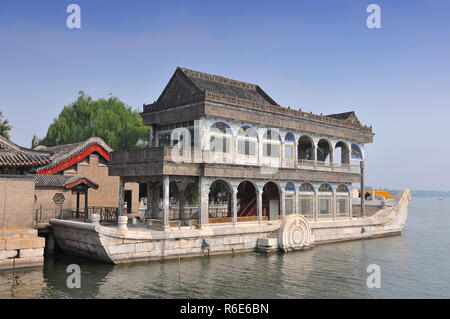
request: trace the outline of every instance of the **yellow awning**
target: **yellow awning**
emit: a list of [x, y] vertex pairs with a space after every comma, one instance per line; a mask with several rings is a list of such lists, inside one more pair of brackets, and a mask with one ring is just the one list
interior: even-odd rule
[[[382, 197], [386, 199], [394, 199], [395, 197], [390, 194], [386, 191], [375, 191], [375, 195], [381, 196]], [[372, 195], [373, 191], [367, 191], [366, 190], [365, 195]]]

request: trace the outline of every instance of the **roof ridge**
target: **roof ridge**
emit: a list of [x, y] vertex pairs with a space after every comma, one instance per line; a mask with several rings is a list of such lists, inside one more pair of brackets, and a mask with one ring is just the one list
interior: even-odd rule
[[182, 71], [184, 73], [189, 77], [193, 77], [201, 79], [203, 79], [211, 81], [218, 83], [224, 84], [241, 88], [248, 89], [256, 91], [258, 86], [258, 85], [242, 81], [236, 80], [222, 76], [193, 70], [181, 67], [177, 68]]
[[31, 155], [36, 155], [47, 156], [51, 155], [47, 152], [38, 150], [35, 150], [19, 146], [19, 145], [5, 138], [0, 136], [0, 144], [6, 145], [6, 148], [1, 148], [4, 150], [11, 151], [15, 151], [21, 153], [25, 153]]
[[41, 175], [37, 174], [33, 176], [35, 177], [35, 182], [36, 186], [41, 187], [47, 187], [51, 186], [62, 187], [67, 187], [67, 186], [84, 179], [89, 184], [93, 185], [93, 188], [98, 188], [98, 184], [93, 181], [89, 178], [83, 175], [76, 174], [72, 175]]
[[97, 145], [102, 148], [108, 153], [110, 153], [114, 150], [108, 145], [99, 137], [91, 137], [86, 140], [78, 143], [60, 145], [62, 148], [66, 145], [75, 146], [71, 148], [62, 149], [58, 152], [55, 152], [51, 157], [52, 162], [45, 166], [39, 167], [37, 171], [40, 172], [48, 170], [61, 164], [62, 163], [67, 161], [75, 157], [84, 151], [88, 148], [93, 145]]

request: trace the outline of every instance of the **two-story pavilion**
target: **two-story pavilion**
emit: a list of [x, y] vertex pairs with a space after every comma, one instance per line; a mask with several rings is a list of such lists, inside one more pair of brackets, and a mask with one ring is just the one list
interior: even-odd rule
[[283, 219], [287, 214], [298, 213], [312, 221], [349, 219], [352, 215], [351, 193], [353, 184], [362, 181], [358, 161], [363, 160], [365, 143], [374, 142], [372, 128], [361, 124], [354, 112], [349, 112], [324, 116], [280, 106], [257, 85], [181, 68], [177, 69], [156, 102], [144, 106], [142, 117], [145, 124], [150, 126], [150, 148], [131, 151], [112, 152], [109, 167], [109, 175], [120, 176], [119, 213], [123, 213], [124, 183], [129, 182], [146, 182], [148, 191], [147, 218], [160, 221], [164, 229], [174, 224], [180, 225], [197, 224], [202, 227], [208, 224], [276, 220]]

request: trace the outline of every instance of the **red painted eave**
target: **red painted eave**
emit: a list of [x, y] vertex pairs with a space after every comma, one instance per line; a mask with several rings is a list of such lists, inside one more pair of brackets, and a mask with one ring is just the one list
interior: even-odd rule
[[37, 172], [37, 174], [42, 175], [52, 175], [64, 170], [76, 164], [84, 159], [94, 152], [96, 152], [102, 156], [105, 160], [109, 162], [110, 160], [110, 156], [108, 152], [103, 149], [103, 148], [96, 144], [91, 146], [84, 151], [80, 154], [58, 165], [57, 166], [44, 171]]

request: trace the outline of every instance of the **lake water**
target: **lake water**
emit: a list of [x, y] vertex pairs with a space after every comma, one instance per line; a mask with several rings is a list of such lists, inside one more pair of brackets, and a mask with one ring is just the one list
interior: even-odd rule
[[[410, 204], [406, 226], [402, 236], [331, 244], [316, 247], [310, 250], [284, 254], [276, 253], [268, 255], [256, 253], [238, 254], [234, 256], [216, 256], [201, 258], [181, 259], [182, 286], [180, 285], [178, 261], [153, 262], [111, 266], [68, 256], [57, 256], [47, 260], [43, 269], [16, 270], [16, 281], [13, 288], [12, 271], [0, 271], [0, 298], [227, 298], [450, 298], [450, 199], [439, 200], [434, 198], [413, 198]], [[81, 289], [70, 289], [66, 287], [67, 266], [74, 263], [81, 265]], [[366, 286], [367, 268], [371, 264], [378, 264], [381, 270], [381, 288], [370, 289]]]

